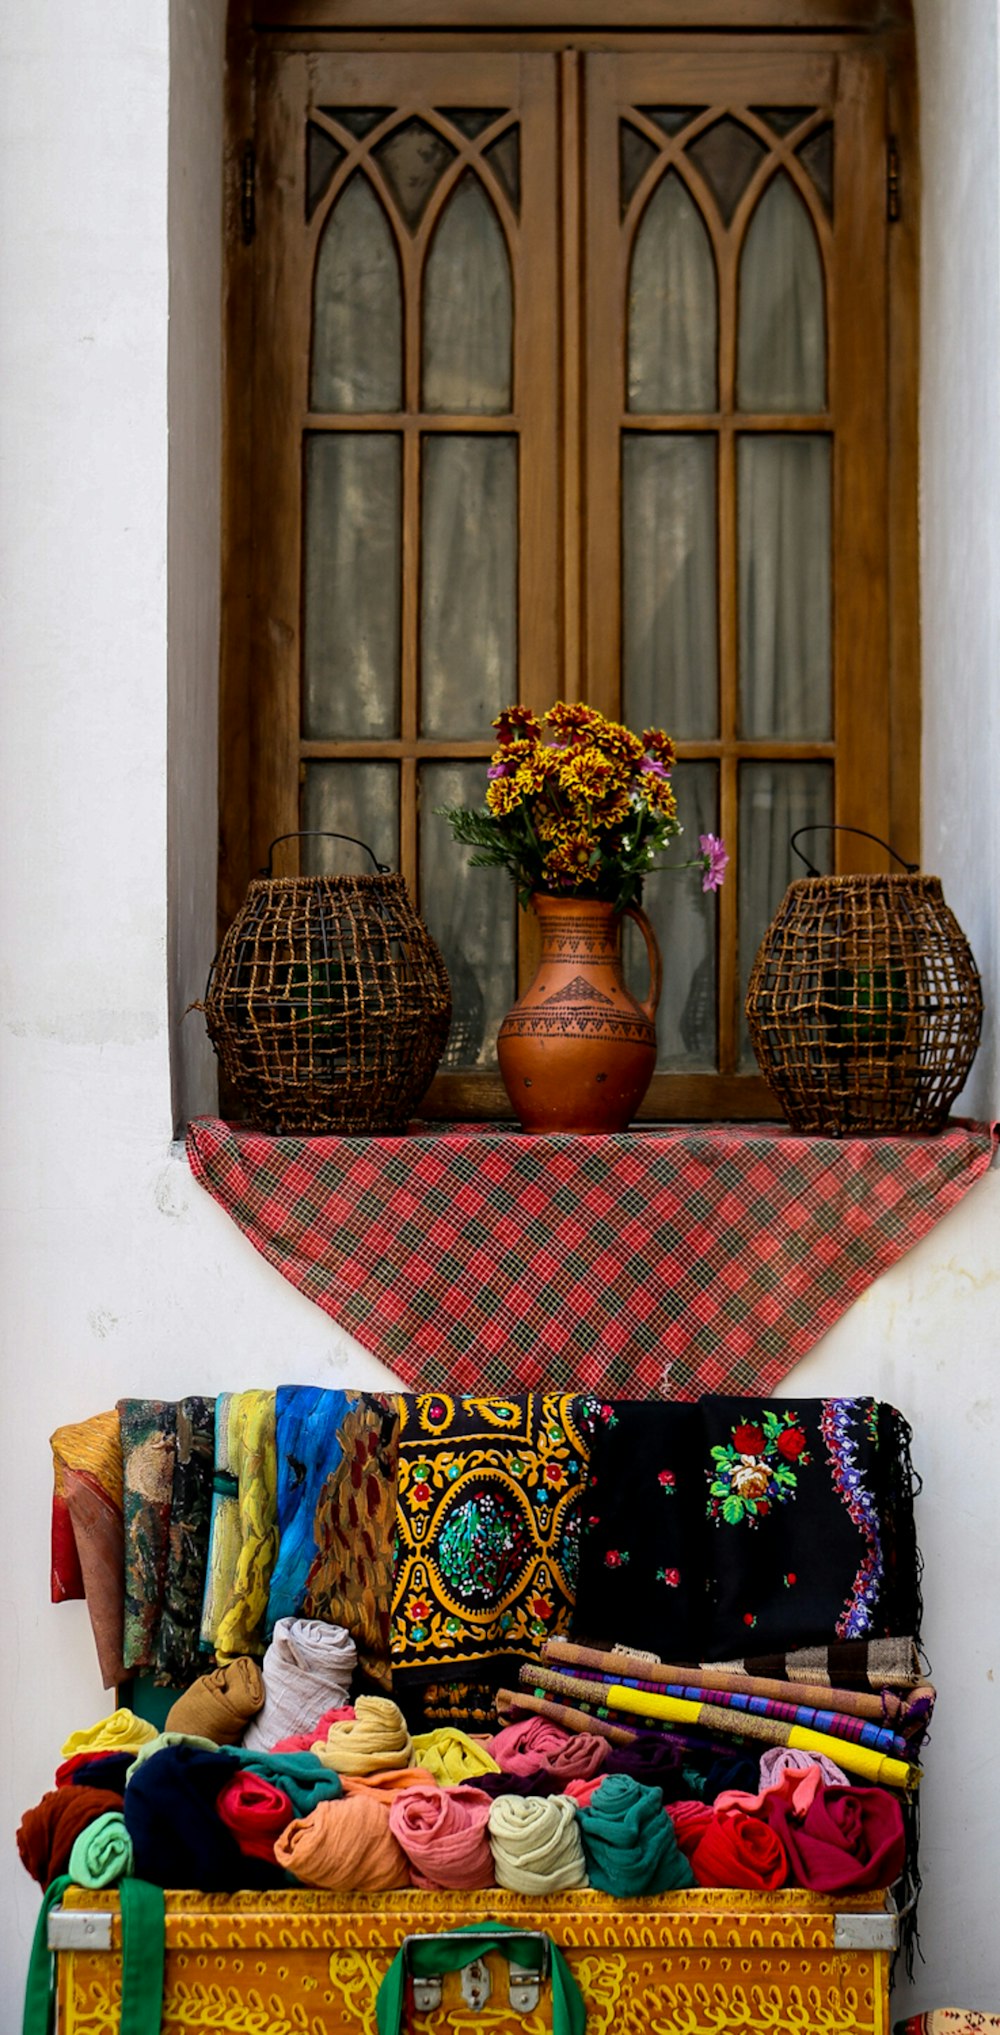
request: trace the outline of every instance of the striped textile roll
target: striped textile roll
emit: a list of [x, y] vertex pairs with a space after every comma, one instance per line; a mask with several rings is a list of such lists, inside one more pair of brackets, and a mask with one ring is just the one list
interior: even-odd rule
[[933, 1708], [936, 1692], [930, 1684], [922, 1683], [906, 1695], [891, 1689], [863, 1691], [835, 1688], [821, 1678], [793, 1680], [746, 1674], [734, 1664], [691, 1667], [653, 1661], [617, 1647], [610, 1652], [551, 1637], [542, 1647], [542, 1662], [561, 1668], [589, 1670], [621, 1680], [637, 1677], [654, 1686], [673, 1685], [740, 1692], [797, 1705], [806, 1705], [864, 1719], [904, 1732], [914, 1727], [924, 1730]]
[[741, 1691], [721, 1690], [713, 1691], [683, 1683], [657, 1682], [618, 1673], [612, 1677], [599, 1675], [591, 1669], [579, 1669], [577, 1674], [598, 1689], [612, 1679], [620, 1686], [645, 1692], [716, 1704], [753, 1716], [770, 1717], [793, 1725], [825, 1732], [890, 1756], [906, 1758], [907, 1741], [898, 1733], [860, 1718], [842, 1715], [831, 1710], [792, 1703]]

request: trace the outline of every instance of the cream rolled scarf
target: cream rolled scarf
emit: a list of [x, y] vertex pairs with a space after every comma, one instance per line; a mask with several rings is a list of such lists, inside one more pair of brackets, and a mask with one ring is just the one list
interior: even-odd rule
[[489, 1819], [489, 1837], [497, 1883], [502, 1887], [521, 1893], [547, 1895], [562, 1889], [587, 1887], [588, 1880], [575, 1803], [563, 1794], [544, 1797], [503, 1796], [493, 1802]]
[[313, 1729], [326, 1711], [345, 1705], [356, 1660], [355, 1643], [341, 1626], [287, 1616], [278, 1620], [262, 1664], [265, 1704], [248, 1726], [243, 1742], [248, 1749], [271, 1750], [282, 1740]]
[[325, 1765], [342, 1774], [361, 1775], [405, 1768], [414, 1764], [413, 1744], [401, 1711], [391, 1699], [362, 1695], [357, 1699], [354, 1718], [332, 1726], [325, 1740], [318, 1740], [311, 1749]]

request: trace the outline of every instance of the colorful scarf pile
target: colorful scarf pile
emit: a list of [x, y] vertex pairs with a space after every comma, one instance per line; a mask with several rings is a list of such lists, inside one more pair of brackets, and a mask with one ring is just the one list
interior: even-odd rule
[[251, 1717], [262, 1707], [265, 1695], [263, 1679], [256, 1663], [248, 1658], [240, 1658], [200, 1677], [171, 1707], [165, 1721], [167, 1731], [209, 1739], [219, 1745], [233, 1744], [241, 1740]]
[[[747, 1719], [765, 1718], [822, 1733], [899, 1758], [907, 1757], [907, 1738], [890, 1727], [809, 1703], [795, 1703], [742, 1690], [703, 1687], [699, 1678], [675, 1681], [660, 1669], [648, 1669], [645, 1676], [626, 1674], [616, 1664], [612, 1676], [617, 1685], [649, 1694], [678, 1698], [690, 1702], [731, 1709]], [[590, 1669], [576, 1669], [574, 1679], [592, 1684], [596, 1694], [604, 1685], [604, 1676]], [[753, 1736], [753, 1724], [741, 1724], [734, 1718], [734, 1728]], [[535, 1674], [544, 1687], [547, 1670], [540, 1669]]]
[[694, 1878], [690, 1864], [678, 1848], [672, 1824], [663, 1811], [662, 1792], [621, 1774], [605, 1777], [589, 1804], [579, 1809], [579, 1821], [590, 1885], [615, 1896], [659, 1894], [691, 1886]]
[[34, 1879], [44, 1888], [56, 1877], [66, 1872], [73, 1847], [81, 1833], [98, 1818], [110, 1813], [121, 1813], [122, 1799], [109, 1790], [79, 1786], [52, 1790], [44, 1795], [39, 1803], [25, 1812], [17, 1832], [17, 1848], [23, 1864]]
[[534, 1716], [504, 1727], [491, 1741], [490, 1750], [500, 1769], [522, 1775], [531, 1775], [541, 1772], [551, 1773], [563, 1781], [591, 1778], [606, 1765], [608, 1754], [607, 1742], [600, 1736], [588, 1733], [575, 1734], [540, 1717]]
[[113, 1886], [133, 1874], [133, 1847], [121, 1812], [107, 1811], [88, 1824], [78, 1835], [70, 1853], [67, 1870], [71, 1879], [84, 1888], [99, 1889]]
[[276, 1394], [276, 1509], [279, 1551], [270, 1582], [266, 1626], [269, 1636], [280, 1621], [299, 1617], [306, 1593], [307, 1579], [317, 1552], [314, 1527], [317, 1505], [325, 1480], [335, 1472], [343, 1451], [338, 1430], [354, 1395], [312, 1386], [280, 1386]]
[[217, 1814], [224, 1825], [232, 1832], [241, 1851], [247, 1856], [274, 1863], [274, 1843], [296, 1814], [289, 1796], [263, 1776], [250, 1769], [238, 1773], [220, 1789], [216, 1804]]
[[129, 1671], [153, 1668], [167, 1569], [170, 1517], [176, 1447], [175, 1406], [167, 1401], [126, 1399], [118, 1402], [123, 1468], [125, 1559], [124, 1582], [124, 1664]]
[[354, 1719], [332, 1726], [325, 1740], [318, 1740], [312, 1749], [323, 1764], [343, 1774], [367, 1775], [383, 1771], [404, 1768], [413, 1764], [413, 1746], [403, 1715], [395, 1703], [383, 1697], [361, 1696], [356, 1703]]
[[320, 1804], [305, 1820], [290, 1823], [275, 1845], [275, 1861], [305, 1886], [334, 1891], [380, 1892], [409, 1886], [410, 1880], [406, 1858], [390, 1827], [390, 1805], [367, 1792]]
[[154, 1680], [162, 1686], [184, 1687], [200, 1672], [200, 1627], [207, 1572], [212, 1492], [215, 1415], [215, 1400], [190, 1396], [177, 1402], [175, 1413], [175, 1447], [161, 1613], [153, 1649]]
[[204, 1752], [186, 1744], [167, 1747], [140, 1765], [127, 1784], [122, 1814], [133, 1845], [135, 1876], [162, 1887], [198, 1888], [208, 1893], [281, 1886], [281, 1875], [273, 1861], [247, 1855], [218, 1815], [218, 1797], [233, 1778], [232, 1759], [223, 1751]]
[[249, 1747], [273, 1748], [279, 1741], [298, 1734], [330, 1708], [344, 1708], [356, 1661], [356, 1647], [343, 1628], [292, 1617], [279, 1619], [262, 1665], [266, 1701], [248, 1726], [243, 1742]]
[[119, 1418], [116, 1410], [57, 1429], [51, 1438], [54, 1473], [52, 1520], [51, 1601], [86, 1598], [103, 1687], [114, 1688], [126, 1677], [123, 1658], [124, 1574], [123, 1475]]
[[390, 1804], [389, 1826], [407, 1859], [413, 1885], [424, 1888], [464, 1891], [491, 1886], [495, 1883], [488, 1828], [492, 1804], [489, 1796], [473, 1787], [452, 1788], [420, 1787], [403, 1790]]
[[271, 1575], [278, 1549], [276, 1498], [275, 1392], [249, 1391], [234, 1395], [229, 1408], [229, 1461], [236, 1480], [240, 1544], [231, 1583], [221, 1608], [215, 1638], [215, 1652], [220, 1663], [248, 1654], [262, 1654], [265, 1649], [264, 1631]]
[[397, 1503], [398, 1551], [392, 1609], [391, 1646], [394, 1690], [417, 1693], [426, 1684], [474, 1685], [470, 1695], [457, 1692], [453, 1721], [477, 1720], [483, 1706], [476, 1684], [494, 1688], [537, 1654], [540, 1637], [567, 1628], [576, 1582], [581, 1499], [588, 1460], [594, 1404], [564, 1395], [530, 1394], [511, 1399], [457, 1399], [444, 1394], [419, 1394], [401, 1399]]
[[306, 1616], [344, 1627], [356, 1644], [359, 1668], [372, 1683], [388, 1692], [392, 1681], [389, 1660], [395, 1526], [398, 1431], [398, 1401], [394, 1396], [365, 1394], [347, 1407], [339, 1432], [343, 1458], [324, 1482], [315, 1513], [314, 1530], [317, 1553], [308, 1574], [303, 1608]]
[[321, 1801], [338, 1799], [343, 1791], [339, 1776], [308, 1752], [288, 1754], [273, 1752], [248, 1750], [242, 1747], [226, 1747], [226, 1756], [244, 1772], [266, 1781], [289, 1799], [294, 1817], [305, 1818]]
[[442, 1786], [453, 1786], [499, 1772], [498, 1763], [486, 1745], [455, 1729], [442, 1728], [413, 1738], [413, 1755], [415, 1760], [426, 1768]]
[[587, 1883], [586, 1867], [575, 1805], [565, 1794], [523, 1798], [507, 1794], [493, 1801], [489, 1816], [489, 1837], [497, 1885], [513, 1891], [547, 1897], [560, 1890], [584, 1887]]

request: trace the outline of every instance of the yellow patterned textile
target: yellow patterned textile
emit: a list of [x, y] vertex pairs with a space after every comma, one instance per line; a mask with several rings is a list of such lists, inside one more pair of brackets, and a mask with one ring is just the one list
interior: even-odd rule
[[228, 1413], [228, 1453], [231, 1472], [237, 1481], [240, 1546], [233, 1578], [219, 1619], [215, 1644], [220, 1665], [246, 1654], [264, 1654], [266, 1644], [265, 1627], [270, 1579], [278, 1551], [276, 1492], [276, 1393], [253, 1390], [232, 1395]]

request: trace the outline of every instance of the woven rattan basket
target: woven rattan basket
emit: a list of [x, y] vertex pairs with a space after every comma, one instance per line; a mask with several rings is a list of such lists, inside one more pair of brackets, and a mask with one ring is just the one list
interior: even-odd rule
[[451, 1010], [450, 983], [441, 953], [416, 913], [401, 876], [389, 873], [372, 857], [376, 875], [265, 877], [254, 880], [213, 964], [202, 1009], [211, 1041], [249, 1123], [273, 1132], [358, 1133], [401, 1130], [430, 1083], [447, 1039]]
[[939, 1130], [967, 1077], [978, 1046], [982, 1014], [981, 982], [967, 940], [944, 900], [939, 879], [906, 866], [906, 875], [809, 876], [791, 883], [765, 936], [751, 971], [746, 1002], [749, 1033], [760, 1068], [790, 1124], [797, 1130], [829, 1135]]

